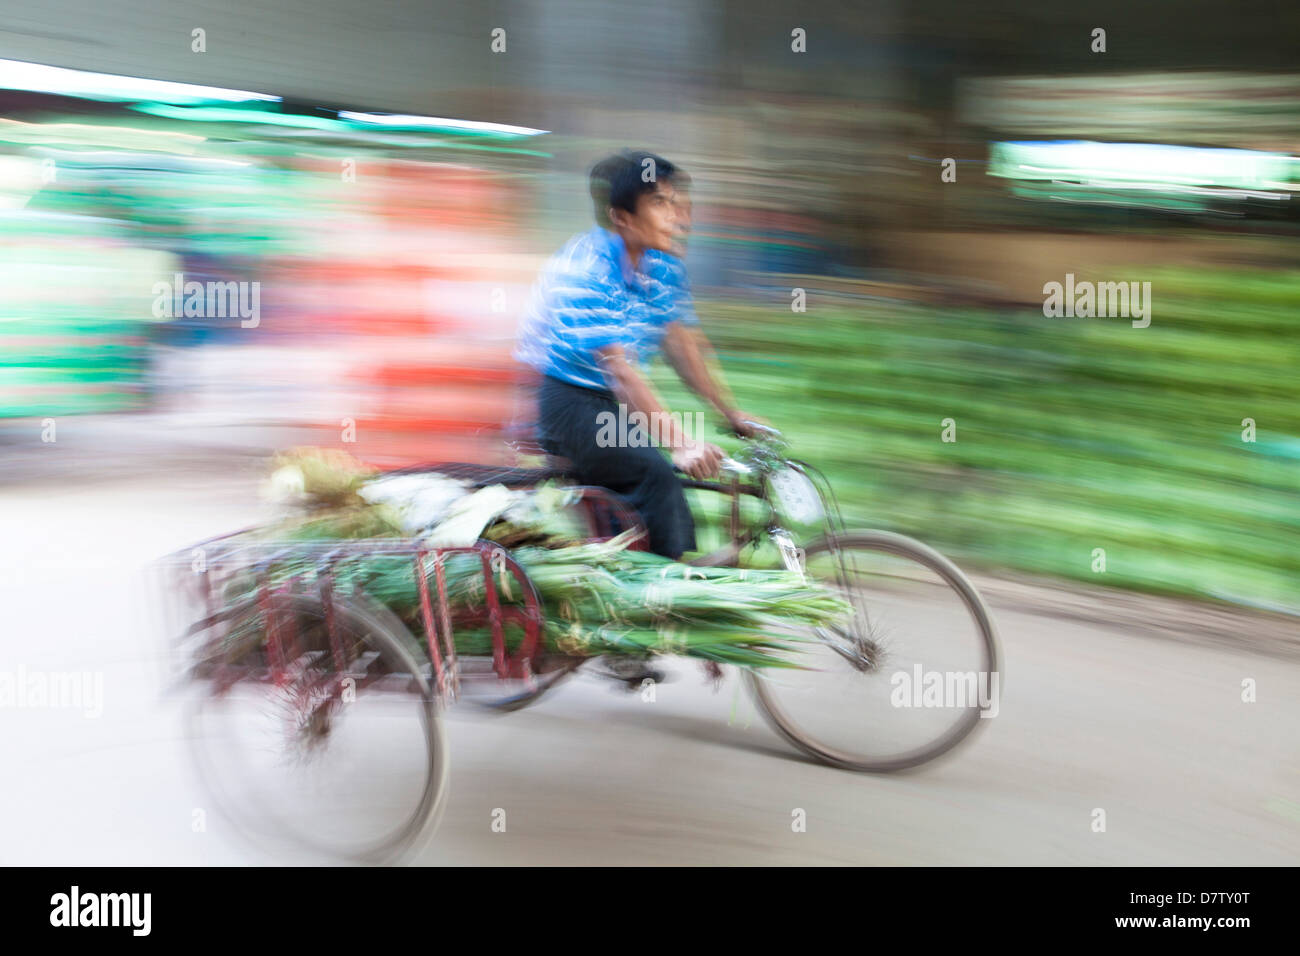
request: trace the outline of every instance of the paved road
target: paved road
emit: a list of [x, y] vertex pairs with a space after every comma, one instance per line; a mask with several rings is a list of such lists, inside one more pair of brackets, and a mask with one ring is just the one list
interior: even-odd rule
[[[898, 776], [853, 775], [807, 761], [766, 728], [732, 677], [716, 695], [689, 664], [658, 688], [653, 703], [595, 679], [577, 678], [529, 710], [499, 717], [461, 708], [450, 715], [451, 785], [442, 826], [415, 862], [458, 864], [1294, 864], [1300, 861], [1300, 665], [1294, 658], [1030, 613], [1005, 597], [996, 608], [1006, 665], [1000, 712], [968, 747], [941, 763]], [[0, 487], [0, 652], [0, 673], [100, 672], [102, 714], [68, 708], [0, 706], [0, 757], [9, 779], [0, 793], [0, 864], [231, 864], [305, 860], [245, 843], [216, 812], [189, 764], [176, 696], [164, 693], [165, 662], [142, 618], [137, 567], [158, 554], [261, 517], [263, 507], [251, 496], [252, 474], [233, 467], [155, 478], [13, 483]], [[1257, 702], [1242, 703], [1242, 680], [1255, 680]], [[795, 809], [806, 812], [806, 832], [791, 829]], [[1092, 830], [1096, 808], [1106, 811], [1106, 832]], [[497, 809], [505, 810], [505, 833], [491, 826]]]

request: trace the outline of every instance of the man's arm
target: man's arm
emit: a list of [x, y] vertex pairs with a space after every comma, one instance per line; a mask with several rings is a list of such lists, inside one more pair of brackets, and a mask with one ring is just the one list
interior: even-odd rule
[[616, 397], [633, 411], [643, 412], [651, 422], [657, 413], [661, 439], [669, 448], [674, 464], [693, 477], [706, 478], [715, 474], [723, 452], [714, 445], [690, 439], [675, 418], [669, 415], [651, 385], [627, 360], [622, 345], [614, 345], [596, 350], [597, 359]]
[[745, 435], [749, 430], [742, 424], [747, 417], [736, 409], [734, 401], [727, 388], [715, 355], [707, 339], [698, 327], [685, 325], [681, 322], [672, 322], [667, 327], [661, 347], [666, 359], [689, 388], [712, 406], [738, 434]]

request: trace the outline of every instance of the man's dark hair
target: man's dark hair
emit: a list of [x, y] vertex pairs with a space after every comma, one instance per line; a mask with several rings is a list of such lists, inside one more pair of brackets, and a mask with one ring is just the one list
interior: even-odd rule
[[689, 187], [689, 175], [666, 159], [648, 151], [628, 149], [603, 159], [591, 168], [589, 183], [596, 221], [607, 228], [612, 225], [608, 216], [608, 208], [613, 207], [635, 214], [637, 203], [641, 196], [655, 191], [659, 181], [669, 181], [679, 188]]

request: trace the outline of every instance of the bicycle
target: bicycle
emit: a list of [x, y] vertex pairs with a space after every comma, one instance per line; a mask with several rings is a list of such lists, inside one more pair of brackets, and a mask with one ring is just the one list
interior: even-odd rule
[[[730, 502], [726, 545], [686, 562], [698, 566], [741, 566], [745, 549], [769, 542], [784, 566], [842, 594], [855, 609], [849, 631], [819, 631], [815, 634], [835, 665], [865, 679], [903, 674], [912, 682], [916, 673], [897, 669], [917, 656], [890, 627], [904, 604], [928, 608], [929, 617], [944, 616], [955, 629], [946, 643], [964, 645], [950, 661], [948, 653], [933, 652], [946, 667], [926, 667], [922, 676], [941, 674], [945, 686], [960, 690], [930, 709], [922, 697], [922, 709], [958, 712], [949, 726], [918, 732], [926, 739], [891, 753], [856, 751], [836, 741], [844, 729], [823, 730], [811, 725], [817, 708], [835, 711], [823, 718], [839, 725], [844, 711], [830, 706], [824, 677], [801, 690], [789, 671], [746, 671], [746, 680], [768, 723], [790, 743], [817, 759], [850, 770], [883, 772], [900, 770], [926, 763], [953, 749], [977, 728], [1002, 688], [998, 645], [992, 617], [974, 585], [952, 561], [917, 540], [886, 530], [848, 530], [829, 480], [808, 462], [787, 457], [788, 444], [777, 429], [759, 422], [746, 423], [758, 436], [746, 440], [739, 456], [723, 458], [720, 479], [701, 480], [680, 476], [684, 488], [723, 494]], [[501, 709], [517, 709], [537, 699], [583, 662], [577, 663], [534, 691], [495, 702]], [[613, 523], [593, 508], [592, 526], [605, 533], [630, 526], [625, 508], [615, 512]], [[527, 474], [530, 481], [568, 477], [567, 463], [548, 455], [549, 468]], [[748, 497], [764, 505], [763, 515], [746, 525], [741, 516], [741, 500]], [[516, 439], [516, 453], [542, 453], [540, 446]], [[798, 531], [819, 526], [819, 532], [800, 545]], [[920, 723], [941, 723], [920, 714]], [[961, 628], [961, 619], [968, 618], [969, 629]]]
[[[506, 549], [486, 539], [462, 548], [430, 548], [418, 540], [364, 539], [293, 543], [259, 540], [237, 531], [178, 553], [166, 565], [168, 595], [191, 598], [202, 611], [182, 630], [186, 679], [204, 685], [187, 712], [198, 768], [224, 813], [259, 836], [377, 863], [412, 850], [435, 828], [445, 799], [449, 765], [441, 709], [478, 686], [480, 702], [499, 710], [517, 710], [536, 701], [591, 658], [546, 650], [541, 638], [546, 610], [527, 573]], [[827, 478], [809, 464], [789, 457], [780, 432], [751, 422], [756, 433], [713, 481], [682, 478], [684, 488], [722, 494], [730, 502], [726, 545], [694, 559], [694, 565], [743, 566], [767, 545], [780, 566], [838, 592], [853, 610], [841, 627], [813, 629], [796, 669], [747, 670], [745, 680], [768, 723], [793, 746], [822, 762], [854, 771], [896, 771], [931, 761], [970, 737], [993, 702], [964, 679], [998, 681], [999, 657], [993, 621], [975, 588], [955, 565], [922, 543], [892, 532], [849, 530]], [[409, 564], [419, 599], [419, 621], [402, 621], [348, 572], [354, 561], [380, 558]], [[538, 469], [440, 463], [402, 470], [462, 478], [470, 486], [528, 487], [545, 481], [574, 482], [561, 461]], [[590, 541], [636, 530], [644, 549], [644, 527], [625, 501], [605, 489], [572, 485], [571, 498], [587, 517]], [[476, 605], [454, 607], [448, 599], [447, 568], [457, 560], [479, 577]], [[490, 647], [481, 654], [459, 653], [455, 633], [466, 626], [490, 628]], [[340, 752], [347, 765], [341, 785], [319, 766]], [[392, 811], [393, 825], [375, 823], [375, 804]], [[742, 521], [742, 499], [759, 504], [758, 516]], [[246, 596], [230, 607], [231, 588]]]

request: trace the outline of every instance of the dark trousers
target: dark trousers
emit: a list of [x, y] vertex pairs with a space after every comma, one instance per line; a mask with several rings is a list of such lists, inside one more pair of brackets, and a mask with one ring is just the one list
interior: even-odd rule
[[539, 387], [539, 442], [548, 453], [570, 459], [579, 482], [606, 488], [622, 496], [638, 513], [648, 528], [651, 551], [674, 560], [695, 547], [694, 523], [681, 483], [664, 451], [637, 440], [641, 447], [601, 447], [597, 440], [601, 427], [600, 413], [609, 412], [618, 420], [618, 404], [612, 393], [582, 388], [545, 375]]

